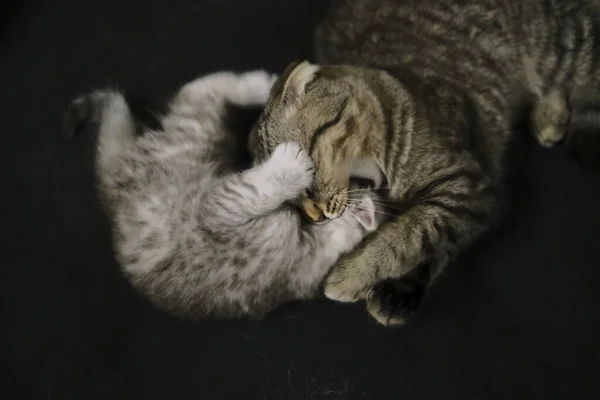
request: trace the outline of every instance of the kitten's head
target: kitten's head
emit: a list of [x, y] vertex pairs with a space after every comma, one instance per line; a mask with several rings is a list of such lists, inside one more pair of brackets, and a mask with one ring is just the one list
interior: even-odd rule
[[383, 116], [376, 100], [360, 75], [360, 69], [342, 66], [318, 66], [305, 62], [291, 64], [273, 86], [270, 98], [262, 115], [250, 136], [249, 145], [256, 161], [265, 160], [281, 142], [294, 141], [299, 143], [315, 162], [315, 177], [313, 185], [305, 194], [302, 204], [306, 215], [313, 221], [339, 217], [349, 202], [349, 189], [353, 166], [359, 164], [365, 159], [372, 159], [375, 145], [369, 132], [378, 124], [383, 124]]

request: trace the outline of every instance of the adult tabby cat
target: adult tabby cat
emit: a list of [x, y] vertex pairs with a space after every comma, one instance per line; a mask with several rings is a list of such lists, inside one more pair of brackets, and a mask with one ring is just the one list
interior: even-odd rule
[[316, 30], [316, 50], [319, 66], [304, 62], [291, 65], [274, 87], [266, 108], [250, 139], [258, 158], [265, 158], [280, 142], [297, 140], [315, 161], [316, 178], [304, 201], [305, 211], [313, 220], [338, 217], [353, 196], [348, 190], [348, 167], [357, 159], [373, 159], [387, 178], [390, 199], [404, 212], [385, 224], [358, 249], [341, 259], [333, 268], [325, 283], [325, 294], [332, 299], [349, 303], [366, 298], [368, 311], [382, 324], [401, 324], [418, 310], [432, 282], [459, 251], [488, 229], [500, 215], [506, 154], [518, 115], [528, 108], [533, 133], [541, 145], [549, 147], [562, 142], [574, 159], [590, 169], [599, 167], [600, 121], [597, 102], [600, 98], [600, 2], [581, 0], [333, 0], [329, 14]]
[[374, 214], [373, 194], [365, 195], [336, 221], [319, 226], [303, 223], [298, 212], [282, 203], [294, 199], [312, 183], [314, 163], [296, 142], [283, 143], [274, 150], [268, 160], [242, 172], [232, 173], [237, 165], [236, 155], [240, 142], [225, 124], [225, 113], [228, 103], [244, 106], [265, 105], [273, 80], [271, 75], [258, 71], [243, 74], [219, 73], [200, 78], [183, 86], [170, 105], [170, 111], [162, 120], [163, 131], [148, 131], [137, 138], [134, 120], [122, 95], [113, 91], [96, 91], [74, 100], [65, 118], [65, 130], [70, 136], [90, 122], [99, 124], [96, 166], [100, 193], [113, 226], [117, 257], [127, 277], [137, 289], [163, 309], [189, 318], [212, 317], [224, 318], [243, 317], [259, 318], [286, 301], [314, 297], [327, 271], [341, 254], [351, 250], [369, 232], [376, 228], [381, 218]]

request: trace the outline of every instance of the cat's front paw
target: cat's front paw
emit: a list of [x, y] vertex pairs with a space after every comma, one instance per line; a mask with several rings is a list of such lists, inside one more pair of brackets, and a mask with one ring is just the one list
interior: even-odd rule
[[426, 294], [427, 286], [427, 282], [416, 278], [414, 274], [408, 274], [407, 276], [385, 280], [377, 283], [370, 289], [367, 295], [367, 310], [376, 321], [385, 326], [398, 325], [404, 324], [410, 319], [417, 314], [422, 304]]
[[365, 299], [368, 292], [372, 285], [372, 278], [369, 273], [373, 267], [360, 256], [352, 256], [352, 252], [350, 255], [344, 257], [334, 266], [324, 282], [324, 293], [326, 297], [332, 300], [346, 303], [359, 301]]
[[288, 190], [297, 194], [308, 188], [312, 184], [314, 173], [314, 164], [312, 160], [297, 142], [285, 142], [276, 147], [267, 164], [276, 174], [279, 180], [281, 185], [285, 186]]
[[536, 104], [533, 113], [534, 134], [540, 145], [547, 148], [553, 147], [565, 137], [567, 129], [567, 123], [569, 119], [569, 109], [563, 93], [557, 89], [552, 90]]

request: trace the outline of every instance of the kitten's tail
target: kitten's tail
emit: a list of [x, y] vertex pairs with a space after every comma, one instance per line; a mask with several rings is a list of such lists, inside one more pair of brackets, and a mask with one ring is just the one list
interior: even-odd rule
[[135, 142], [135, 123], [125, 99], [121, 93], [109, 90], [95, 91], [77, 98], [70, 104], [63, 121], [63, 130], [68, 137], [73, 137], [91, 126], [98, 129], [97, 154], [96, 162], [99, 172], [105, 171], [120, 154]]

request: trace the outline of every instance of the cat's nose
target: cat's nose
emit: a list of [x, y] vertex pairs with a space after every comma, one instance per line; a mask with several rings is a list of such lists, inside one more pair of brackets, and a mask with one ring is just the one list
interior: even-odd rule
[[313, 223], [317, 223], [324, 222], [327, 218], [324, 213], [325, 205], [321, 203], [318, 203], [313, 200], [309, 198], [304, 198], [302, 201], [302, 208], [306, 217]]

